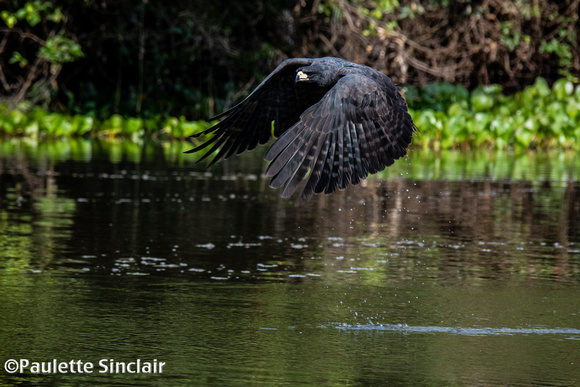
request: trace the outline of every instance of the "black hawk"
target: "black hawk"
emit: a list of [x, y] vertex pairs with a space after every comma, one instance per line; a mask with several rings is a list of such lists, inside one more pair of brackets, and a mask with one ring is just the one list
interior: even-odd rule
[[337, 189], [344, 189], [350, 184], [356, 185], [370, 174], [381, 171], [405, 154], [416, 128], [408, 112], [406, 103], [398, 88], [388, 76], [367, 66], [356, 64], [339, 58], [325, 57], [320, 59], [298, 58], [285, 60], [257, 86], [255, 90], [239, 104], [212, 119], [221, 119], [220, 123], [190, 137], [213, 134], [212, 138], [186, 153], [196, 152], [212, 146], [199, 161], [217, 152], [209, 164], [267, 143], [273, 134], [277, 139], [268, 150], [265, 159], [271, 161], [266, 171], [267, 177], [271, 177], [270, 188], [282, 188], [282, 197], [289, 197], [302, 185], [296, 203], [308, 201], [316, 193], [331, 194]]

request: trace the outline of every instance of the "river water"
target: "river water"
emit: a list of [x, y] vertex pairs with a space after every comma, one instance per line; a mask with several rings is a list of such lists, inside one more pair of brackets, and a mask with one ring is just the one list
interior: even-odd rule
[[208, 169], [182, 153], [189, 146], [179, 143], [129, 143], [80, 140], [46, 143], [11, 140], [0, 144], [0, 385], [72, 385], [102, 383], [109, 385], [522, 385], [580, 385], [580, 160], [575, 153], [545, 152], [513, 154], [508, 152], [411, 150], [409, 156], [360, 185], [329, 196], [317, 196], [301, 208], [269, 188], [259, 151], [233, 158]]

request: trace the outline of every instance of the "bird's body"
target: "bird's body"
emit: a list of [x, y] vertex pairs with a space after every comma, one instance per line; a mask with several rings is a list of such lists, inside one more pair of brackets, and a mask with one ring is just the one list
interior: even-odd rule
[[273, 189], [283, 187], [282, 197], [287, 197], [293, 194], [304, 180], [298, 199], [299, 202], [307, 201], [314, 193], [333, 193], [337, 188], [344, 189], [351, 183], [356, 185], [369, 174], [379, 172], [405, 154], [416, 128], [407, 110], [407, 105], [399, 90], [389, 77], [369, 67], [353, 63], [337, 58], [326, 57], [318, 59], [297, 58], [285, 60], [245, 99], [236, 106], [213, 118], [223, 120], [210, 128], [193, 136], [214, 133], [212, 138], [188, 152], [195, 152], [213, 145], [202, 159], [219, 150], [211, 162], [250, 150], [269, 141], [272, 135], [272, 121], [274, 121], [274, 135], [277, 139], [266, 153], [266, 160], [272, 161], [265, 174], [272, 178], [270, 185]]

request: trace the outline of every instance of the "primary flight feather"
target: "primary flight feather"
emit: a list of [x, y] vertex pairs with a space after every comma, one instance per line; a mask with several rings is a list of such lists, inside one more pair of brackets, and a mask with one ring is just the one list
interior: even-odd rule
[[352, 63], [338, 58], [326, 57], [317, 59], [299, 58], [285, 60], [245, 99], [236, 106], [212, 119], [222, 119], [220, 123], [190, 137], [197, 137], [203, 134], [213, 134], [212, 138], [186, 153], [196, 152], [210, 147], [200, 161], [215, 153], [210, 165], [221, 159], [253, 149], [259, 144], [264, 144], [270, 140], [273, 120], [276, 140], [269, 149], [265, 158], [270, 162], [265, 175], [272, 177], [270, 187], [283, 188], [282, 197], [289, 197], [302, 185], [297, 199], [299, 203], [309, 200], [315, 192], [329, 194], [338, 189], [344, 189], [350, 184], [357, 184], [371, 174], [381, 171], [405, 154], [416, 128], [408, 112], [406, 103], [399, 90], [389, 77], [367, 66]]

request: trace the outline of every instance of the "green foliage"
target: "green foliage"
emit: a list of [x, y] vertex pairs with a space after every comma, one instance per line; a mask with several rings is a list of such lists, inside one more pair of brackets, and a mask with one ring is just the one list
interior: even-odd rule
[[500, 22], [501, 40], [504, 44], [510, 51], [514, 51], [519, 46], [521, 42], [528, 43], [530, 42], [530, 35], [526, 34], [522, 34], [519, 30], [514, 28], [513, 24], [509, 22]]
[[204, 121], [188, 121], [182, 116], [178, 118], [157, 116], [148, 118], [124, 117], [118, 114], [114, 114], [105, 120], [96, 120], [93, 115], [76, 114], [72, 115], [64, 113], [48, 112], [40, 108], [34, 108], [30, 111], [26, 111], [24, 107], [10, 110], [5, 104], [0, 106], [0, 135], [37, 138], [86, 137], [111, 137], [128, 138], [134, 140], [142, 138], [181, 139], [208, 128], [210, 124]]
[[43, 0], [1, 0], [0, 24], [6, 24], [4, 43], [0, 45], [0, 64], [3, 74], [0, 93], [15, 106], [26, 100], [48, 107], [67, 107], [70, 112], [109, 117], [116, 112], [124, 116], [157, 114], [201, 118], [211, 116], [245, 95], [257, 83], [248, 81], [262, 79], [284, 58], [299, 55], [314, 57], [329, 55], [339, 56], [369, 65], [403, 83], [408, 80], [422, 85], [449, 80], [471, 87], [483, 83], [501, 83], [515, 89], [523, 87], [532, 77], [543, 76], [552, 83], [561, 76], [577, 83], [579, 70], [578, 19], [578, 0], [559, 2], [554, 0], [486, 2], [436, 0], [322, 0], [314, 2], [295, 2], [260, 0], [252, 2], [232, 2], [228, 0], [163, 2], [120, 0], [114, 2]]
[[44, 46], [39, 49], [39, 57], [44, 59], [53, 64], [62, 64], [66, 62], [72, 62], [84, 56], [80, 45], [67, 37], [60, 35], [56, 35], [46, 41]]
[[12, 28], [20, 21], [24, 21], [32, 27], [38, 25], [44, 18], [57, 23], [64, 17], [60, 8], [54, 8], [52, 2], [36, 0], [34, 1], [29, 1], [13, 12], [8, 11], [10, 10], [4, 10], [0, 12], [0, 16], [8, 27]]
[[558, 58], [558, 63], [562, 68], [558, 70], [559, 74], [564, 76], [570, 80], [576, 82], [580, 82], [579, 78], [566, 69], [571, 66], [573, 58], [571, 45], [572, 43], [568, 41], [568, 37], [565, 30], [561, 30], [559, 34], [561, 38], [566, 38], [561, 40], [553, 38], [548, 41], [544, 40], [541, 43], [539, 51], [542, 53], [548, 53], [555, 54]]
[[522, 91], [510, 96], [503, 95], [499, 86], [495, 85], [477, 88], [468, 96], [462, 86], [453, 86], [449, 84], [437, 84], [422, 89], [410, 88], [407, 93], [411, 114], [421, 134], [413, 141], [421, 146], [447, 149], [458, 146], [495, 148], [500, 149], [509, 147], [522, 148], [551, 148], [555, 147], [576, 149], [580, 138], [580, 86], [575, 87], [568, 79], [561, 79], [555, 82], [551, 89], [543, 78], [538, 78], [535, 83]]
[[[378, 35], [380, 30], [389, 32], [394, 30], [398, 25], [396, 19], [410, 17], [408, 18], [413, 18], [417, 12], [418, 8], [414, 6], [408, 6], [400, 7], [400, 4], [398, 0], [382, 0], [364, 1], [358, 0], [353, 3], [355, 3], [358, 11], [366, 20], [369, 27], [362, 30], [363, 36]], [[383, 24], [383, 18], [387, 22]]]
[[21, 53], [17, 51], [14, 51], [11, 58], [10, 57], [9, 63], [12, 64], [16, 63], [20, 65], [20, 67], [26, 67], [28, 64], [28, 60], [24, 57], [23, 57]]
[[[75, 36], [68, 32], [66, 26], [66, 18], [60, 7], [56, 6], [50, 1], [43, 1], [37, 0], [24, 2], [15, 0], [4, 2], [7, 9], [0, 11], [0, 17], [8, 27], [5, 31], [6, 37], [0, 47], [0, 56], [9, 56], [8, 65], [3, 70], [3, 84], [5, 91], [11, 92], [11, 100], [13, 108], [26, 99], [38, 102], [47, 102], [58, 92], [58, 84], [57, 80], [64, 63], [72, 62], [84, 56], [81, 46], [67, 35]], [[0, 59], [0, 66], [6, 65]]]
[[[434, 84], [421, 88], [410, 87], [404, 90], [411, 114], [420, 132], [413, 142], [419, 146], [446, 149], [454, 147], [521, 148], [565, 148], [576, 149], [580, 139], [580, 86], [575, 86], [567, 79], [560, 79], [550, 87], [543, 78], [538, 78], [533, 85], [514, 95], [506, 96], [497, 85], [479, 87], [470, 93], [462, 85], [456, 86], [449, 83]], [[142, 138], [181, 139], [208, 128], [211, 124], [205, 121], [188, 121], [184, 116], [174, 117], [159, 116], [139, 117], [126, 117], [115, 113], [104, 120], [98, 120], [92, 115], [56, 113], [37, 108], [27, 111], [24, 106], [19, 109], [8, 109], [6, 105], [0, 105], [0, 135], [40, 138], [77, 137], [90, 137], [128, 138], [134, 140]]]

